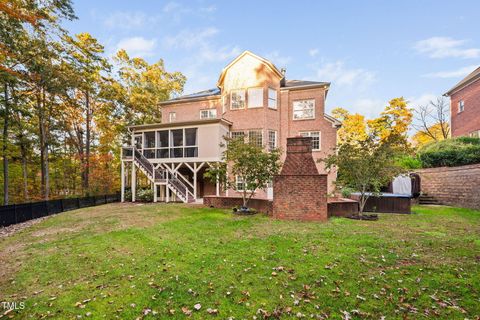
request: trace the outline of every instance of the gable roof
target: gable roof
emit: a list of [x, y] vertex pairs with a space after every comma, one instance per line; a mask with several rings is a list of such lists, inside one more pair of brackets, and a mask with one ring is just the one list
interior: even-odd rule
[[314, 87], [323, 86], [328, 87], [330, 86], [330, 82], [309, 81], [301, 80], [286, 80], [282, 86], [280, 87], [283, 88], [297, 88]]
[[456, 91], [475, 81], [480, 79], [480, 67], [476, 69], [468, 75], [458, 83], [452, 88], [443, 95], [445, 96], [449, 96]]
[[221, 87], [225, 76], [228, 69], [232, 66], [238, 61], [245, 56], [248, 55], [260, 61], [264, 64], [282, 79], [284, 76], [280, 70], [270, 61], [259, 56], [247, 50], [246, 50], [232, 61], [225, 67], [223, 68], [216, 86]]

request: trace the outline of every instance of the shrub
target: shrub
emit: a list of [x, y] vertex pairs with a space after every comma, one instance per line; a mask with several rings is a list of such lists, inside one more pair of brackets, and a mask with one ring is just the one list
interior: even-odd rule
[[422, 167], [422, 163], [420, 159], [418, 157], [405, 155], [397, 159], [397, 164], [401, 167], [408, 170], [417, 169], [421, 168]]
[[480, 139], [478, 138], [460, 137], [427, 144], [419, 150], [418, 155], [423, 167], [457, 166], [480, 163]]
[[137, 195], [136, 197], [139, 201], [148, 202], [152, 202], [154, 194], [153, 195], [153, 190], [149, 189], [141, 189], [137, 191]]

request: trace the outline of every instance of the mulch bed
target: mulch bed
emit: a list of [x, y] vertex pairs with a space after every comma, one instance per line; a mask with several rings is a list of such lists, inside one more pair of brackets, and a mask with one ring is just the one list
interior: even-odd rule
[[353, 215], [347, 216], [345, 217], [349, 219], [360, 220], [373, 221], [377, 221], [378, 219], [378, 215], [376, 214], [364, 214], [362, 215]]
[[40, 222], [44, 220], [49, 217], [40, 217], [42, 218], [33, 219], [25, 222], [12, 225], [5, 227], [0, 227], [0, 238], [4, 238], [12, 235], [22, 230]]

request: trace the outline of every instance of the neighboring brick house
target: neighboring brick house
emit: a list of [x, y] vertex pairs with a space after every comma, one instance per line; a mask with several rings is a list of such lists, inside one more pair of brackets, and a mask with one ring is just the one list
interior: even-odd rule
[[[325, 113], [325, 101], [330, 84], [326, 82], [287, 80], [284, 73], [269, 61], [246, 50], [224, 68], [221, 73], [216, 88], [175, 98], [162, 103], [162, 123], [129, 127], [132, 133], [132, 145], [136, 145], [136, 156], [132, 154], [132, 150], [124, 149], [122, 164], [122, 185], [125, 185], [125, 164], [132, 163], [150, 178], [155, 190], [155, 197], [168, 201], [172, 195], [186, 202], [198, 199], [205, 195], [223, 194], [218, 185], [209, 183], [203, 177], [206, 168], [214, 162], [221, 161], [222, 148], [220, 145], [226, 135], [233, 137], [243, 136], [247, 141], [269, 148], [279, 147], [285, 152], [287, 138], [301, 135], [312, 137], [313, 156], [315, 160], [323, 158], [332, 152], [336, 144], [336, 134], [340, 123]], [[272, 198], [272, 189], [270, 185], [266, 192], [260, 191], [256, 196], [260, 198]], [[335, 171], [328, 174], [330, 192], [335, 178]], [[322, 163], [316, 163], [320, 173], [327, 173]], [[136, 170], [132, 170], [132, 187], [135, 188]], [[236, 190], [227, 190], [226, 195], [233, 196], [237, 195]], [[238, 189], [243, 184], [238, 181]]]
[[480, 67], [479, 67], [467, 76], [445, 94], [443, 95], [451, 97], [451, 129], [452, 137], [465, 136], [480, 137]]

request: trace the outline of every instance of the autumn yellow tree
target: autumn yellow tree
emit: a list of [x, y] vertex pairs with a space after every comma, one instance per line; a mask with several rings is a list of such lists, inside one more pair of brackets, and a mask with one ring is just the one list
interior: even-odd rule
[[[428, 131], [420, 130], [415, 133], [412, 137], [412, 141], [415, 147], [418, 148], [422, 146], [431, 142], [440, 141], [445, 140], [444, 132], [446, 131], [450, 132], [448, 123], [444, 123], [442, 129], [442, 124], [438, 123], [428, 127]], [[447, 129], [444, 128], [447, 127]]]
[[366, 120], [364, 116], [357, 113], [351, 114], [346, 110], [339, 107], [332, 110], [332, 115], [343, 124], [338, 130], [337, 133], [337, 139], [338, 143], [352, 142], [359, 141], [364, 141], [368, 138], [367, 131]]

